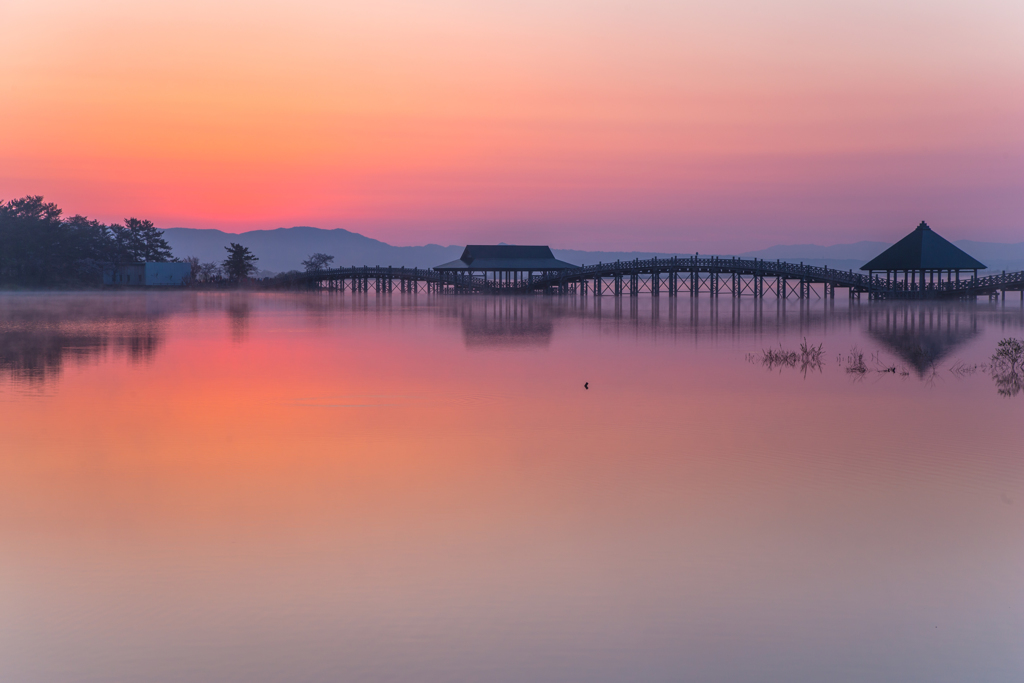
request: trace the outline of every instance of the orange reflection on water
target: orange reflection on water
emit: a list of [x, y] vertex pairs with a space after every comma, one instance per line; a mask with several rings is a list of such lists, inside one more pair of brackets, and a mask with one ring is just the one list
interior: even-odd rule
[[[855, 344], [886, 354], [869, 332], [864, 311], [761, 307], [703, 300], [619, 305], [544, 298], [381, 300], [313, 295], [136, 294], [122, 317], [146, 316], [160, 343], [149, 356], [107, 352], [88, 364], [67, 363], [44, 384], [7, 379], [0, 386], [4, 443], [0, 472], [0, 668], [3, 680], [525, 680], [720, 679], [731, 680], [957, 680], [971, 672], [986, 680], [1010, 680], [1024, 670], [1017, 639], [1022, 623], [1021, 402], [1000, 397], [983, 374], [956, 380], [882, 375], [853, 379], [834, 359]], [[744, 357], [770, 345], [793, 346], [804, 336], [827, 347], [828, 361], [821, 372], [768, 371]], [[978, 330], [955, 351], [961, 359], [983, 358], [1001, 335], [1021, 327], [1020, 317], [988, 309], [956, 313]], [[88, 328], [93, 295], [82, 295], [78, 325]]]

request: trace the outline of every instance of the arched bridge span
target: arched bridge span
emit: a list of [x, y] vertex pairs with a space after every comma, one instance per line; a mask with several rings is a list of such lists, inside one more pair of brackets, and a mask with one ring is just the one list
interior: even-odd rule
[[700, 294], [789, 298], [835, 297], [835, 288], [847, 289], [850, 297], [859, 298], [863, 293], [874, 299], [965, 298], [983, 295], [996, 296], [1011, 291], [1021, 291], [1024, 302], [1024, 271], [976, 277], [942, 276], [929, 282], [891, 279], [877, 275], [778, 261], [712, 257], [675, 257], [594, 264], [566, 270], [534, 273], [528, 277], [489, 279], [483, 274], [414, 268], [368, 267], [337, 268], [304, 273], [279, 281], [280, 285], [338, 290], [412, 293], [417, 292], [457, 293], [519, 293], [542, 292], [587, 295], [637, 296], [644, 293], [656, 296], [696, 295]]
[[293, 277], [281, 279], [274, 282], [275, 286], [337, 290], [341, 291], [389, 293], [396, 292], [407, 293], [426, 292], [449, 293], [490, 292], [495, 288], [483, 278], [461, 273], [418, 268], [367, 266], [353, 266], [319, 270], [297, 274]]
[[684, 257], [595, 264], [548, 275], [531, 283], [530, 288], [605, 295], [670, 294], [700, 294], [789, 298], [819, 296], [834, 298], [836, 288], [847, 289], [851, 298], [866, 294], [874, 299], [963, 298], [1024, 290], [1024, 271], [976, 277], [962, 277], [958, 274], [939, 274], [930, 281], [898, 279], [819, 266], [758, 259]]

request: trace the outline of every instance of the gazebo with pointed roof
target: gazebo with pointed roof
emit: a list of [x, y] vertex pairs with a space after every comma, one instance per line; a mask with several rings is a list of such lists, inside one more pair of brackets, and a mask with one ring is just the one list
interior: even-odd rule
[[915, 230], [860, 268], [873, 276], [875, 272], [884, 272], [892, 289], [919, 292], [934, 288], [934, 284], [943, 282], [943, 273], [947, 274], [946, 281], [959, 280], [961, 271], [972, 272], [974, 276], [986, 266], [932, 230], [923, 220]]

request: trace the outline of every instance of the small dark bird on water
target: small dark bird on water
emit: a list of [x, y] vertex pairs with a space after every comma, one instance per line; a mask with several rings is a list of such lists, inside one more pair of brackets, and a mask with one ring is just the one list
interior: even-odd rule
[[585, 382], [584, 388], [587, 389], [589, 389], [589, 382]]

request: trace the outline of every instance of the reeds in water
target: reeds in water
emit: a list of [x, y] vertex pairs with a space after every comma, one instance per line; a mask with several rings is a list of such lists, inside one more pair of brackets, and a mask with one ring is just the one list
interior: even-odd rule
[[854, 345], [846, 359], [847, 363], [846, 372], [849, 373], [860, 374], [862, 375], [868, 372], [863, 353]]
[[991, 375], [996, 384], [998, 393], [1004, 396], [1013, 397], [1024, 391], [1024, 340], [1009, 337], [1003, 339], [998, 343], [996, 351], [991, 358]]
[[771, 370], [774, 367], [794, 367], [799, 359], [798, 354], [792, 351], [783, 350], [780, 345], [780, 349], [772, 349], [762, 350], [761, 363]]
[[809, 345], [805, 337], [800, 346], [800, 352], [783, 349], [780, 344], [780, 348], [762, 350], [761, 363], [768, 369], [787, 367], [795, 367], [799, 364], [802, 372], [806, 374], [808, 370], [821, 370], [823, 365], [823, 343], [816, 346]]

